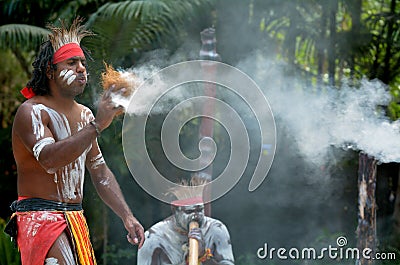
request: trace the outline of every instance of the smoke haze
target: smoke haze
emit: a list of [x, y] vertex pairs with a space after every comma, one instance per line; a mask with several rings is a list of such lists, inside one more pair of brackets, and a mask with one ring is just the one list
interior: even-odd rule
[[[270, 52], [259, 49], [249, 53], [233, 65], [251, 77], [265, 94], [272, 109], [277, 127], [277, 148], [273, 164], [266, 180], [257, 190], [251, 193], [246, 190], [259, 155], [260, 142], [257, 121], [243, 104], [237, 104], [241, 99], [224, 95], [223, 88], [218, 88], [220, 97], [231, 104], [246, 121], [249, 131], [252, 152], [246, 171], [239, 183], [227, 194], [213, 203], [212, 216], [224, 222], [230, 231], [236, 258], [247, 253], [254, 259], [256, 250], [266, 242], [272, 247], [289, 246], [327, 247], [327, 243], [334, 245], [336, 235], [345, 235], [354, 247], [357, 212], [357, 192], [356, 175], [357, 165], [348, 163], [358, 151], [374, 157], [382, 163], [400, 162], [400, 123], [390, 121], [386, 116], [382, 107], [387, 105], [391, 98], [387, 87], [378, 81], [363, 79], [353, 86], [348, 80], [342, 80], [338, 88], [326, 86], [318, 88], [297, 77], [287, 75], [285, 70], [287, 66], [284, 62], [270, 58]], [[144, 81], [166, 66], [186, 60], [198, 59], [196, 50], [189, 44], [197, 42], [192, 40], [184, 44], [177, 54], [170, 56], [164, 49], [148, 53], [140, 63], [129, 70]], [[229, 134], [220, 127], [217, 141], [219, 152], [224, 153], [216, 157], [213, 167], [216, 175], [223, 170], [229, 157], [229, 151], [225, 147], [229, 141]], [[127, 111], [129, 115], [140, 115], [158, 92], [157, 81], [143, 98], [135, 99], [135, 105]], [[156, 105], [155, 113], [166, 114], [175, 103], [190, 96], [185, 90], [179, 90], [166, 96], [165, 104]], [[197, 148], [198, 138], [193, 140], [193, 147]], [[152, 220], [148, 227], [158, 220]]]
[[305, 85], [303, 81], [287, 76], [283, 76], [282, 63], [271, 61], [256, 54], [239, 63], [238, 67], [253, 77], [265, 93], [270, 103], [277, 122], [282, 124], [288, 131], [302, 156], [308, 161], [317, 165], [322, 165], [329, 160], [328, 154], [332, 146], [337, 148], [350, 149], [367, 153], [383, 163], [400, 162], [400, 151], [397, 147], [400, 143], [399, 122], [390, 122], [382, 107], [389, 105], [391, 97], [386, 85], [377, 80], [370, 81], [364, 78], [355, 86], [350, 86], [348, 80], [342, 80], [342, 84], [337, 88], [326, 86], [322, 88], [316, 88]]

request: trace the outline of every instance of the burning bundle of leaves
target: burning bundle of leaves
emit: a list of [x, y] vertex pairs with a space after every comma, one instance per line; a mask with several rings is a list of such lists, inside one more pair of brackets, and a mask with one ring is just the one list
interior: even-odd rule
[[102, 73], [102, 85], [104, 89], [105, 90], [109, 89], [113, 86], [117, 86], [115, 91], [119, 91], [124, 88], [127, 90], [121, 95], [125, 97], [130, 97], [136, 89], [137, 87], [137, 80], [136, 76], [132, 73], [127, 72], [123, 71], [119, 71], [115, 70], [112, 66], [105, 63], [105, 72]]

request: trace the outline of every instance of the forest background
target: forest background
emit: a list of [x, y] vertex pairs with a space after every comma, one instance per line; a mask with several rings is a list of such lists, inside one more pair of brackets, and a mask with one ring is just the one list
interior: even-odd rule
[[[266, 243], [274, 247], [321, 247], [333, 244], [338, 236], [345, 236], [349, 241], [348, 246], [355, 246], [357, 242], [356, 232], [358, 224], [358, 179], [359, 154], [365, 150], [333, 145], [329, 151], [330, 157], [323, 161], [310, 161], [302, 150], [302, 144], [295, 140], [298, 132], [293, 131], [283, 113], [296, 113], [292, 90], [301, 95], [297, 100], [316, 98], [332, 90], [343, 91], [345, 86], [363, 95], [363, 83], [378, 80], [391, 100], [373, 107], [373, 111], [395, 123], [400, 116], [400, 0], [206, 0], [180, 1], [170, 0], [125, 1], [80, 0], [68, 1], [53, 0], [47, 1], [1, 0], [0, 5], [0, 124], [0, 142], [2, 153], [0, 159], [0, 215], [2, 225], [10, 217], [9, 205], [16, 197], [16, 169], [11, 146], [11, 131], [14, 114], [24, 99], [19, 91], [31, 77], [33, 58], [47, 33], [46, 23], [59, 23], [59, 19], [70, 21], [78, 15], [84, 18], [87, 27], [97, 35], [82, 42], [92, 53], [93, 61], [89, 62], [90, 84], [78, 100], [95, 110], [95, 102], [101, 92], [99, 77], [104, 68], [103, 61], [124, 69], [146, 69], [150, 72], [178, 62], [198, 59], [201, 46], [200, 31], [212, 26], [216, 29], [217, 49], [223, 62], [237, 67], [253, 78], [267, 92], [271, 85], [280, 88], [282, 102], [271, 102], [273, 112], [277, 109], [277, 148], [275, 160], [268, 177], [255, 192], [246, 191], [256, 158], [251, 156], [249, 166], [239, 183], [225, 196], [212, 203], [212, 216], [224, 222], [230, 231], [237, 264], [264, 264], [268, 262], [257, 258], [256, 251]], [[86, 181], [84, 206], [99, 264], [136, 264], [136, 249], [126, 242], [122, 223], [98, 198], [90, 181]], [[398, 160], [378, 161], [377, 170], [376, 201], [378, 206], [376, 242], [380, 250], [397, 253], [396, 260], [380, 261], [384, 264], [400, 264], [400, 179]], [[138, 218], [146, 228], [170, 214], [169, 206], [149, 196], [133, 179], [125, 163], [121, 141], [122, 116], [99, 139], [106, 160], [118, 179], [129, 204]], [[172, 170], [161, 154], [159, 130], [156, 126], [165, 115], [152, 117], [154, 126], [147, 135], [149, 151], [160, 170], [181, 178], [185, 173]], [[222, 171], [229, 155], [225, 148], [228, 136], [216, 125], [216, 141], [221, 148], [214, 164], [215, 175]], [[0, 237], [0, 264], [19, 264], [18, 254], [7, 244], [8, 239], [3, 233]], [[180, 141], [188, 153], [197, 154], [192, 138], [197, 136], [199, 123], [193, 120], [191, 127], [182, 131]], [[298, 260], [294, 261], [270, 260], [268, 264], [355, 264], [350, 260], [310, 261]], [[370, 142], [378, 141], [381, 136], [372, 134]], [[306, 122], [305, 116], [298, 116], [299, 122]], [[317, 110], [308, 109], [309, 118]], [[275, 73], [264, 77], [262, 71]], [[394, 146], [399, 143], [395, 141], [387, 144]], [[310, 128], [318, 132], [324, 128]]]

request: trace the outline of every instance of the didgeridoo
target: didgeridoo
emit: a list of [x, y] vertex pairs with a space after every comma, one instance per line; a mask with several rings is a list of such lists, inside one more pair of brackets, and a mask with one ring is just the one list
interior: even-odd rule
[[[198, 265], [198, 249], [199, 245], [197, 240], [192, 238], [189, 238], [189, 257], [188, 264], [191, 265]], [[189, 231], [193, 229], [194, 228], [198, 228], [199, 226], [198, 222], [194, 221], [192, 221], [189, 225]]]

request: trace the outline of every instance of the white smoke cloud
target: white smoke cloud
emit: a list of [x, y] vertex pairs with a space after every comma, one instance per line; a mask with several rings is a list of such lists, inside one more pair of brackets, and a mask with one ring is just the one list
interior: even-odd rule
[[356, 88], [351, 86], [345, 80], [339, 88], [325, 87], [321, 90], [311, 88], [298, 79], [285, 76], [279, 64], [268, 59], [259, 54], [254, 54], [240, 63], [238, 67], [252, 76], [264, 92], [271, 105], [276, 120], [289, 131], [301, 155], [308, 161], [318, 165], [324, 164], [329, 158], [329, 153], [332, 146], [364, 152], [383, 163], [392, 162], [400, 162], [400, 123], [391, 121], [385, 116], [384, 112], [379, 110], [379, 106], [386, 106], [390, 101], [391, 97], [387, 87], [378, 80], [372, 80], [362, 79]]
[[[302, 156], [309, 162], [316, 165], [322, 165], [331, 159], [330, 154], [332, 147], [354, 150], [364, 152], [383, 163], [394, 162], [400, 162], [400, 122], [392, 122], [378, 106], [386, 106], [390, 101], [391, 97], [387, 87], [378, 80], [372, 80], [362, 79], [356, 87], [350, 85], [345, 79], [338, 89], [326, 86], [321, 89], [314, 88], [309, 85], [304, 85], [304, 81], [293, 77], [286, 77], [282, 69], [283, 63], [268, 59], [260, 53], [254, 53], [236, 66], [252, 78], [263, 91], [268, 99], [277, 122], [291, 134], [293, 141]], [[152, 84], [147, 84], [140, 93], [140, 97], [135, 97], [134, 104], [130, 104], [130, 99], [114, 96], [114, 102], [125, 107], [128, 114], [140, 115], [154, 103], [154, 97], [160, 94], [161, 80], [154, 79]], [[133, 73], [143, 82], [154, 75], [164, 67], [175, 63], [178, 57], [172, 56], [168, 58], [161, 50], [150, 54], [147, 62], [127, 70]], [[163, 96], [163, 101], [158, 102], [153, 109], [153, 113], [160, 113], [168, 111], [172, 105], [189, 96], [182, 89], [178, 89]]]

